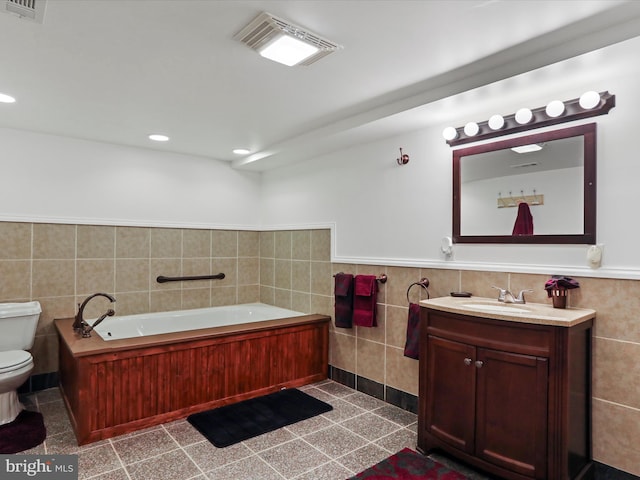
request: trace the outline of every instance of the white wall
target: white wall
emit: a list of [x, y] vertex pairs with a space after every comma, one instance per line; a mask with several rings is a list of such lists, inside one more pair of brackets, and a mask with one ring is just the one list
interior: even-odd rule
[[232, 228], [257, 228], [259, 221], [260, 174], [235, 171], [226, 163], [204, 158], [108, 144], [0, 128], [0, 170], [2, 177], [0, 192], [0, 220], [152, 226], [169, 226], [203, 228], [227, 227]]
[[[395, 265], [434, 266], [454, 268], [470, 268], [628, 278], [640, 278], [640, 224], [635, 213], [640, 179], [637, 138], [640, 66], [636, 59], [640, 46], [640, 38], [632, 40], [442, 101], [424, 110], [434, 119], [420, 130], [340, 151], [296, 165], [266, 172], [263, 181], [263, 224], [268, 225], [326, 222], [336, 222], [334, 261]], [[591, 119], [598, 123], [598, 185], [597, 238], [604, 246], [603, 267], [594, 271], [588, 268], [585, 258], [587, 245], [456, 245], [453, 257], [447, 260], [440, 252], [441, 237], [451, 235], [451, 150], [442, 139], [441, 130], [448, 125], [460, 126], [471, 120], [482, 121], [494, 113], [511, 114], [522, 106], [539, 107], [556, 98], [566, 100], [577, 97], [586, 90], [609, 91], [616, 95], [617, 105], [609, 114]], [[412, 156], [407, 166], [397, 166], [398, 147]]]

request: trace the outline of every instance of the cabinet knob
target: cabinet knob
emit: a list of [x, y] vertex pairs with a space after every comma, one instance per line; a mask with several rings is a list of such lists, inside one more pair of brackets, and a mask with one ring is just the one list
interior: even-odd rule
[[471, 365], [472, 361], [472, 359], [467, 357], [464, 360], [464, 364], [468, 366]]
[[483, 361], [478, 360], [478, 361], [475, 362], [475, 366], [478, 368], [481, 368], [483, 365]]

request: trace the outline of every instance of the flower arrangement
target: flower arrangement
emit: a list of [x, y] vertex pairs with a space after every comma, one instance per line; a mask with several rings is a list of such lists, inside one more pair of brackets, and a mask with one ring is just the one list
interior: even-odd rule
[[569, 277], [564, 276], [554, 275], [551, 279], [547, 280], [544, 287], [549, 297], [553, 299], [553, 304], [554, 308], [566, 308], [567, 291], [572, 289], [579, 288], [579, 282]]

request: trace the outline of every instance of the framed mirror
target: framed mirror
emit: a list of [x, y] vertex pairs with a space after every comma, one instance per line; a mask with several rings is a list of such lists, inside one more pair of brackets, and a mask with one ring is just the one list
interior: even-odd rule
[[572, 127], [459, 149], [453, 152], [453, 242], [458, 243], [562, 244], [596, 244], [596, 123]]

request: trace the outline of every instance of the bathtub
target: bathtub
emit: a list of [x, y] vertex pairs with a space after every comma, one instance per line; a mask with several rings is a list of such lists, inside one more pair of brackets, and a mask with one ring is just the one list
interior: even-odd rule
[[291, 310], [260, 303], [245, 304], [188, 310], [108, 317], [94, 329], [104, 341], [109, 341], [137, 337], [234, 325], [286, 318], [299, 317], [305, 314]]
[[72, 330], [73, 318], [56, 319], [54, 323], [59, 339], [59, 375], [61, 392], [79, 445], [85, 444], [182, 418], [194, 413], [273, 392], [283, 388], [293, 388], [326, 379], [328, 372], [328, 336], [330, 316], [315, 314], [307, 314], [261, 304], [248, 304], [238, 306], [110, 317], [98, 325], [90, 338], [83, 338]]

